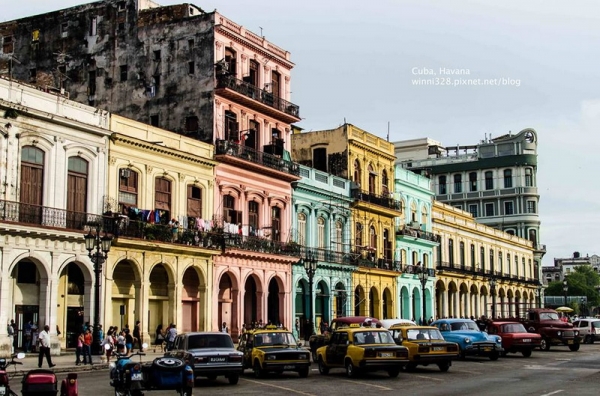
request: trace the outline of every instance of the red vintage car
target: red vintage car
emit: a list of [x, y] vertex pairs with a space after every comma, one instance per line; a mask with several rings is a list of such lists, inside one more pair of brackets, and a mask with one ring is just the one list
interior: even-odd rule
[[522, 323], [510, 321], [491, 321], [487, 323], [487, 330], [489, 334], [493, 334], [501, 336], [502, 340], [502, 345], [504, 349], [501, 356], [506, 356], [507, 353], [521, 353], [525, 357], [530, 357], [534, 348], [539, 348], [541, 343], [542, 338], [541, 335], [534, 333], [528, 333]]

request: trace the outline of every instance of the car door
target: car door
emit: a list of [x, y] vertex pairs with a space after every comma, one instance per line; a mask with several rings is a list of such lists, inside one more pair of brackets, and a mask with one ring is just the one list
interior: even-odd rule
[[343, 332], [339, 334], [339, 338], [338, 343], [336, 347], [335, 354], [335, 365], [343, 365], [346, 354], [347, 354], [349, 337], [347, 332]]
[[244, 366], [247, 367], [251, 367], [252, 365], [252, 349], [254, 346], [255, 339], [254, 334], [249, 334], [246, 339], [243, 352]]
[[340, 333], [336, 332], [331, 336], [331, 337], [326, 347], [326, 361], [328, 365], [332, 365], [335, 364], [336, 347], [338, 342]]

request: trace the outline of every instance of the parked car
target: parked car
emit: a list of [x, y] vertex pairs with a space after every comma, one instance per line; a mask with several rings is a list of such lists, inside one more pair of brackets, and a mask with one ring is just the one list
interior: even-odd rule
[[600, 340], [600, 319], [594, 318], [579, 318], [573, 322], [573, 326], [579, 330], [579, 334], [583, 339], [583, 343], [591, 344], [595, 341]]
[[497, 360], [504, 350], [502, 346], [502, 337], [495, 335], [489, 335], [485, 332], [481, 330], [473, 320], [465, 319], [441, 319], [433, 322], [432, 325], [438, 328], [446, 341], [455, 342], [459, 345], [459, 354], [462, 359], [468, 355], [487, 356], [491, 360]]
[[531, 333], [526, 330], [522, 323], [511, 321], [489, 321], [487, 324], [487, 332], [492, 335], [497, 335], [502, 337], [502, 345], [505, 351], [501, 353], [504, 357], [508, 353], [521, 353], [525, 357], [530, 357], [532, 353], [533, 349], [540, 347], [542, 338], [542, 336], [536, 333]]
[[179, 334], [175, 339], [173, 349], [165, 353], [165, 356], [171, 356], [180, 358], [189, 361], [193, 368], [195, 377], [206, 377], [210, 380], [214, 380], [219, 376], [225, 376], [232, 385], [237, 384], [239, 380], [239, 376], [243, 373], [243, 354], [235, 349], [234, 343], [229, 334], [220, 332], [190, 332]]
[[322, 375], [327, 375], [332, 368], [344, 368], [348, 377], [356, 377], [360, 372], [381, 371], [386, 371], [390, 377], [397, 377], [402, 368], [408, 363], [408, 349], [395, 343], [390, 332], [384, 328], [363, 327], [358, 324], [354, 324], [349, 327], [340, 329], [333, 332], [326, 345], [321, 347], [317, 351], [317, 356], [319, 371]]
[[340, 317], [333, 319], [327, 331], [328, 334], [314, 334], [309, 337], [309, 345], [313, 362], [317, 362], [317, 349], [326, 344], [327, 341], [332, 332], [338, 329], [349, 327], [351, 325], [359, 325], [368, 324], [372, 326], [376, 326], [380, 323], [378, 319], [365, 316], [351, 316], [347, 317]]
[[397, 344], [402, 345], [408, 348], [410, 361], [405, 368], [411, 371], [419, 365], [426, 366], [430, 364], [436, 364], [442, 372], [448, 371], [452, 363], [452, 360], [459, 357], [459, 349], [458, 344], [446, 341], [437, 327], [429, 326], [421, 326], [406, 324], [398, 324], [391, 326], [389, 330]]
[[268, 326], [264, 329], [258, 329], [247, 332], [242, 335], [239, 343], [238, 350], [243, 353], [243, 362], [244, 369], [251, 368], [257, 378], [261, 378], [268, 372], [282, 373], [285, 371], [296, 371], [302, 379], [308, 377], [310, 366], [310, 360], [309, 351], [302, 346], [302, 342], [298, 342], [290, 331], [272, 326]]
[[528, 332], [540, 334], [542, 338], [540, 349], [544, 351], [550, 350], [551, 346], [563, 345], [568, 347], [570, 351], [578, 351], [582, 338], [579, 333], [579, 330], [574, 328], [573, 324], [561, 321], [558, 312], [552, 309], [544, 308], [532, 308], [528, 310], [525, 318], [521, 318], [520, 321], [524, 326]]

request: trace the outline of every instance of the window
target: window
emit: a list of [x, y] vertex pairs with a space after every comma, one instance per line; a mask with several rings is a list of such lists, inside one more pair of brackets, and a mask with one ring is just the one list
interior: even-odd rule
[[152, 84], [154, 88], [154, 95], [158, 92], [160, 85], [160, 76], [158, 75], [154, 75], [152, 78]]
[[353, 180], [359, 187], [360, 189], [362, 175], [361, 174], [361, 168], [360, 163], [357, 158], [354, 162], [354, 176]]
[[[257, 201], [252, 201], [248, 203], [248, 224], [250, 228], [250, 235], [256, 235], [259, 225], [259, 205]], [[302, 235], [302, 239], [304, 242], [304, 235]]]
[[525, 186], [529, 187], [533, 186], [533, 182], [532, 177], [533, 177], [531, 168], [526, 168], [525, 171]]
[[449, 239], [448, 244], [448, 259], [450, 266], [453, 266], [454, 264], [454, 254], [453, 239]]
[[170, 221], [169, 214], [171, 210], [171, 206], [172, 190], [171, 183], [168, 179], [161, 177], [155, 178], [155, 209], [159, 210], [164, 212], [161, 217], [161, 223]]
[[229, 195], [223, 195], [223, 217], [225, 222], [235, 224], [242, 222], [242, 212], [235, 210], [236, 201], [234, 196]]
[[386, 170], [384, 169], [382, 172], [382, 179], [381, 177], [382, 183], [382, 193], [384, 194], [388, 194], [389, 192], [388, 184], [389, 184], [388, 174]]
[[513, 203], [513, 201], [505, 201], [504, 204], [504, 214], [506, 215], [510, 215], [514, 214]]
[[325, 148], [319, 147], [321, 148], [315, 148], [313, 151], [313, 167], [318, 170], [325, 172], [327, 172], [327, 149]]
[[62, 38], [64, 38], [68, 37], [69, 22], [64, 22], [62, 23], [61, 24], [61, 34]]
[[13, 36], [4, 36], [3, 39], [3, 43], [2, 52], [6, 54], [9, 54], [14, 52], [14, 47]]
[[271, 93], [275, 96], [277, 97], [281, 96], [280, 88], [280, 82], [281, 76], [278, 72], [274, 71], [273, 70], [271, 77]]
[[390, 234], [389, 230], [386, 228], [383, 232], [384, 257], [387, 261], [392, 260], [393, 256], [392, 243], [392, 241], [389, 236]]
[[250, 84], [256, 87], [260, 86], [259, 85], [259, 64], [258, 62], [254, 60], [250, 60], [249, 65], [249, 75], [247, 76], [246, 81]]
[[536, 202], [534, 201], [527, 201], [527, 213], [536, 213]]
[[[28, 209], [29, 205], [40, 206], [43, 204], [43, 182], [45, 155], [43, 151], [38, 148], [31, 146], [24, 146], [21, 153], [20, 202]], [[41, 212], [36, 214], [41, 216]], [[33, 208], [30, 210], [37, 210]]]
[[490, 270], [492, 271], [496, 271], [495, 267], [494, 266], [494, 251], [495, 250], [491, 249], [489, 251], [489, 258]]
[[485, 173], [485, 186], [486, 190], [491, 190], [494, 188], [493, 177], [493, 173], [492, 171], [488, 171], [486, 172]]
[[513, 187], [512, 178], [512, 170], [510, 169], [505, 169], [504, 172], [504, 188], [511, 188]]
[[188, 185], [187, 190], [187, 217], [202, 217], [202, 191], [200, 187], [193, 185]]
[[461, 193], [462, 191], [462, 175], [458, 174], [455, 174], [454, 177], [454, 192], [457, 193]]
[[88, 95], [91, 96], [95, 95], [96, 91], [96, 72], [97, 71], [93, 70], [88, 72]]
[[368, 184], [369, 192], [370, 194], [374, 194], [376, 190], [376, 175], [377, 175], [372, 166], [373, 165], [369, 165], [368, 169], [369, 175]]
[[118, 199], [121, 213], [123, 213], [123, 209], [127, 207], [138, 207], [138, 173], [128, 168], [123, 168], [119, 170], [119, 194]]
[[237, 118], [237, 114], [233, 112], [229, 111], [225, 111], [225, 139], [230, 141], [239, 142], [239, 132]]
[[459, 250], [460, 264], [463, 268], [465, 265], [465, 246], [464, 242], [461, 241], [459, 244]]
[[494, 216], [494, 204], [492, 203], [486, 203], [485, 206], [485, 215], [489, 217], [490, 216]]
[[298, 225], [298, 238], [297, 243], [301, 245], [306, 245], [306, 215], [303, 213], [298, 213], [298, 219], [297, 217]]
[[89, 35], [92, 36], [96, 36], [97, 34], [97, 19], [96, 17], [92, 17], [90, 18], [90, 22]]
[[363, 228], [361, 223], [357, 223], [355, 227], [355, 244], [356, 248], [361, 248], [363, 244], [363, 240], [362, 235]]
[[[507, 269], [509, 275], [512, 271], [511, 266], [511, 261], [510, 254], [507, 253], [506, 257]], [[518, 275], [518, 268], [517, 270], [517, 277]]]
[[30, 71], [30, 82], [32, 83], [36, 83], [37, 79], [37, 69], [35, 68], [31, 68]]
[[325, 221], [323, 217], [319, 217], [317, 220], [317, 247], [322, 249], [326, 247], [326, 240], [325, 225]]
[[280, 241], [281, 229], [281, 209], [277, 206], [272, 206], [271, 209], [271, 237], [273, 241]]
[[[199, 128], [198, 121], [198, 117], [196, 116], [187, 116], [185, 120], [185, 131], [188, 133], [198, 132]], [[158, 120], [158, 116], [156, 116], [157, 118], [157, 122]]]
[[236, 76], [237, 75], [236, 70], [237, 66], [236, 57], [236, 52], [232, 49], [228, 47], [228, 48], [225, 49], [225, 61], [226, 69], [228, 69], [224, 71], [228, 74], [232, 76]]
[[120, 68], [120, 81], [122, 82], [127, 81], [128, 75], [128, 66], [126, 65], [121, 65]]
[[191, 50], [193, 49], [194, 45], [194, 39], [189, 39], [188, 42], [188, 49]]
[[189, 61], [191, 62], [188, 62], [188, 74], [192, 75], [195, 74], [195, 63], [193, 61]]
[[373, 226], [371, 226], [369, 230], [370, 243], [369, 246], [374, 252], [377, 248], [377, 235]]
[[153, 126], [158, 127], [159, 125], [159, 115], [157, 114], [155, 114], [150, 116], [150, 125]]
[[85, 222], [87, 209], [88, 165], [87, 161], [79, 157], [69, 157], [68, 162], [67, 199], [67, 220], [68, 228], [79, 229]]
[[477, 174], [476, 172], [473, 172], [469, 173], [469, 187], [471, 192], [476, 192], [477, 190]]
[[469, 212], [474, 218], [478, 217], [478, 205], [476, 204], [470, 204], [469, 207]]
[[485, 272], [485, 267], [486, 269], [485, 262], [485, 251], [484, 247], [481, 247], [480, 250], [480, 258], [481, 270]]
[[153, 57], [154, 61], [159, 62], [161, 61], [161, 50], [156, 50], [154, 51], [153, 52]]
[[343, 235], [343, 226], [341, 222], [337, 220], [336, 225], [336, 244], [335, 251], [339, 253], [343, 252], [343, 242], [344, 244]]
[[498, 271], [501, 273], [503, 273], [503, 260], [502, 262], [503, 256], [501, 251], [498, 251]]
[[[259, 142], [257, 137], [260, 136], [260, 124], [254, 120], [249, 120], [249, 130], [245, 132], [242, 136], [243, 141], [245, 147], [249, 147], [257, 151]], [[250, 154], [256, 156], [255, 153], [250, 152]]]
[[446, 176], [439, 176], [438, 180], [439, 184], [439, 193], [440, 195], [444, 195], [447, 194], [446, 183]]
[[525, 276], [526, 274], [526, 261], [525, 257], [522, 257], [522, 275], [520, 276]]
[[476, 245], [472, 244], [470, 246], [470, 263], [473, 268], [475, 268], [476, 262], [476, 257], [475, 246]]

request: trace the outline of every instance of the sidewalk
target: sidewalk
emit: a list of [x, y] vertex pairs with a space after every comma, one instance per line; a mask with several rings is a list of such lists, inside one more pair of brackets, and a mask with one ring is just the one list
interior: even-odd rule
[[[108, 368], [107, 360], [102, 360], [100, 355], [92, 355], [93, 365], [82, 365], [77, 366], [75, 363], [75, 352], [71, 350], [62, 350], [60, 356], [51, 356], [52, 361], [55, 365], [51, 370], [57, 373], [80, 372], [96, 370], [103, 370]], [[22, 365], [10, 366], [6, 369], [9, 375], [21, 376], [31, 370], [38, 368], [38, 353], [28, 353], [25, 358], [20, 360], [14, 359], [22, 363]], [[165, 354], [157, 349], [155, 353], [153, 348], [149, 348], [145, 350], [146, 356], [141, 356], [141, 362], [151, 361], [158, 357], [161, 357]], [[42, 364], [42, 369], [50, 369], [44, 357]], [[110, 362], [115, 362], [116, 358], [112, 355]], [[136, 355], [133, 359], [137, 361], [140, 357]]]

